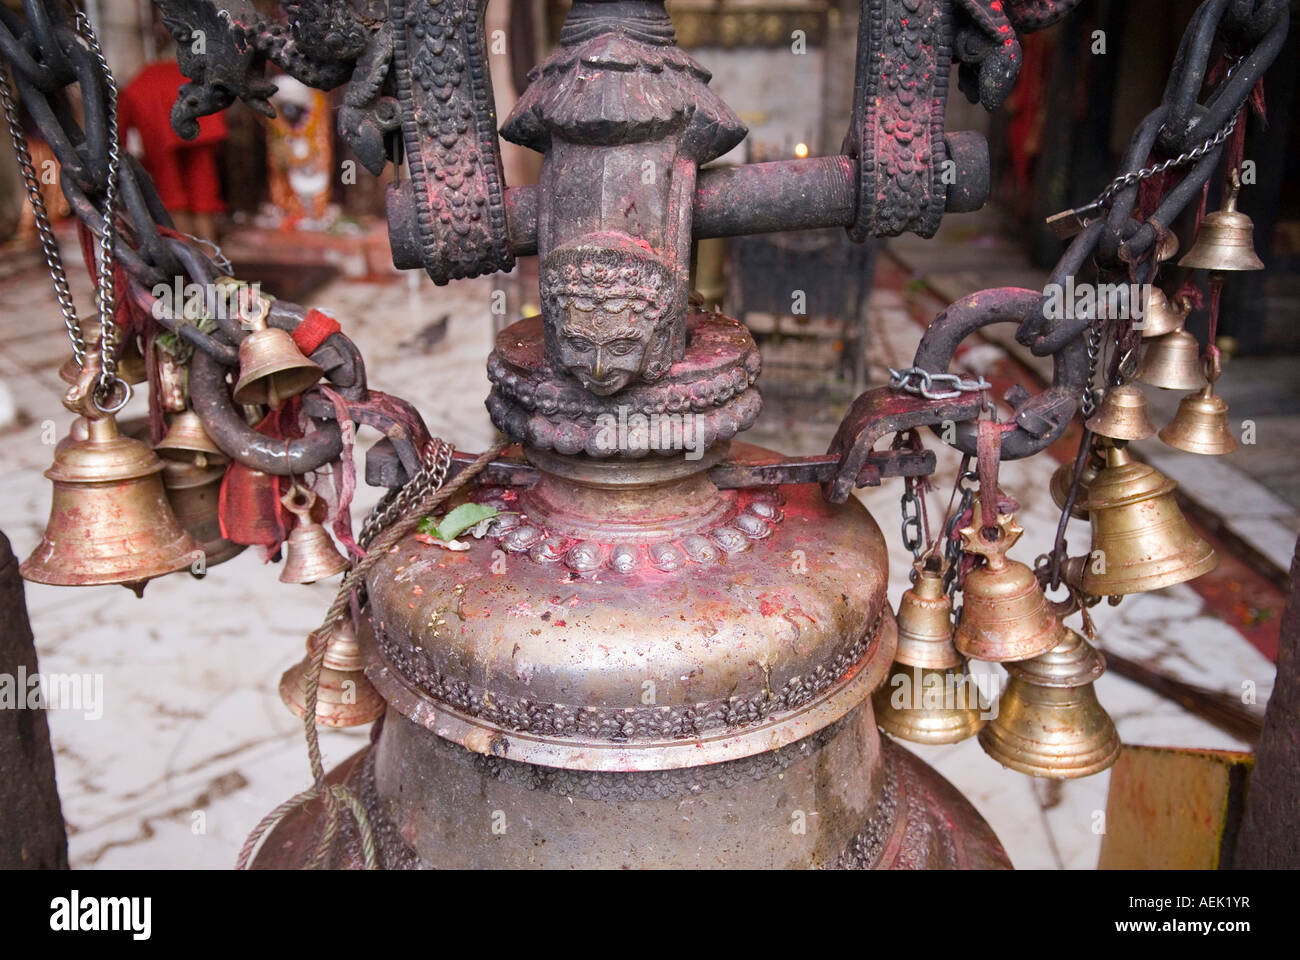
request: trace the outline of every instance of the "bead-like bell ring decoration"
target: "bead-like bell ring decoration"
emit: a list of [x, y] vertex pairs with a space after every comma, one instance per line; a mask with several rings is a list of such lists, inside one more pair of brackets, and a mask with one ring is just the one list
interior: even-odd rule
[[[371, 723], [384, 714], [387, 704], [364, 674], [358, 642], [351, 624], [345, 619], [333, 628], [327, 641], [319, 680], [315, 715], [317, 724], [332, 727], [350, 727]], [[296, 716], [303, 717], [307, 710], [307, 682], [311, 666], [311, 643], [309, 639], [307, 656], [284, 673], [280, 681], [279, 689], [282, 700]]]
[[1236, 209], [1240, 181], [1237, 171], [1233, 169], [1227, 194], [1222, 209], [1205, 216], [1201, 223], [1193, 246], [1179, 261], [1180, 267], [1218, 271], [1246, 271], [1263, 269], [1264, 265], [1255, 252], [1253, 245], [1253, 224], [1250, 217]]
[[1119, 440], [1143, 440], [1155, 435], [1156, 428], [1149, 418], [1147, 400], [1141, 389], [1134, 384], [1122, 384], [1109, 388], [1096, 412], [1086, 422], [1087, 428], [1098, 436]]
[[1237, 446], [1237, 441], [1229, 427], [1227, 403], [1213, 391], [1218, 375], [1217, 360], [1210, 363], [1206, 386], [1200, 391], [1184, 397], [1173, 420], [1159, 432], [1160, 439], [1173, 448], [1192, 453], [1207, 455], [1219, 455], [1231, 453]]
[[1079, 587], [1092, 596], [1117, 596], [1155, 590], [1198, 577], [1217, 567], [1218, 559], [1212, 547], [1192, 530], [1173, 496], [1176, 483], [1149, 465], [1135, 461], [1124, 447], [1111, 447], [1107, 452], [1107, 465], [1090, 486], [1085, 508], [1089, 510], [1092, 533], [1091, 551], [1083, 565]]
[[960, 531], [966, 552], [981, 554], [986, 558], [985, 564], [970, 571], [965, 579], [961, 617], [954, 638], [956, 648], [964, 656], [989, 662], [1005, 662], [1023, 660], [1042, 654], [1056, 644], [1059, 624], [1033, 571], [1027, 565], [1004, 556], [1024, 532], [1011, 515], [999, 515], [996, 522], [998, 534], [992, 541], [984, 535], [979, 507], [976, 503], [972, 525]]
[[943, 573], [918, 565], [916, 583], [905, 592], [899, 604], [897, 619], [898, 646], [889, 678], [874, 694], [874, 708], [878, 724], [890, 735], [912, 742], [935, 744], [955, 743], [979, 732], [988, 711], [972, 676], [965, 670], [965, 662], [952, 643], [951, 605], [942, 587]]
[[303, 355], [287, 331], [268, 326], [266, 320], [270, 305], [258, 296], [256, 311], [245, 322], [254, 330], [241, 343], [239, 348], [240, 374], [233, 393], [234, 402], [241, 404], [264, 404], [273, 408], [279, 406], [282, 401], [306, 391], [323, 376], [322, 368]]
[[340, 554], [325, 528], [311, 518], [311, 509], [317, 497], [310, 491], [295, 485], [281, 500], [285, 508], [296, 517], [297, 521], [286, 542], [284, 567], [279, 578], [281, 582], [290, 583], [310, 584], [346, 571], [350, 565], [348, 560]]
[[1059, 643], [1049, 652], [1034, 659], [1006, 665], [1010, 679], [1000, 698], [996, 715], [980, 732], [979, 739], [984, 751], [1003, 765], [1029, 775], [1058, 779], [1086, 777], [1109, 768], [1117, 759], [1121, 745], [1114, 723], [1097, 699], [1092, 683], [1104, 673], [1104, 658], [1075, 631], [1061, 625]]
[[198, 546], [173, 515], [160, 477], [165, 465], [145, 443], [120, 435], [112, 414], [88, 420], [88, 438], [65, 444], [45, 474], [54, 484], [49, 520], [41, 543], [20, 567], [22, 576], [30, 581], [58, 585], [124, 584], [141, 593], [145, 581], [189, 567], [198, 555]]

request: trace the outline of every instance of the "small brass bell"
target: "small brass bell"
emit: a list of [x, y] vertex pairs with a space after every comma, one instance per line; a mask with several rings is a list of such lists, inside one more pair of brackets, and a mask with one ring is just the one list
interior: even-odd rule
[[1144, 383], [1164, 389], [1190, 390], [1200, 388], [1205, 382], [1201, 367], [1200, 348], [1195, 336], [1182, 328], [1149, 341], [1136, 379]]
[[145, 443], [120, 435], [115, 418], [109, 415], [88, 420], [87, 438], [64, 445], [45, 474], [54, 484], [50, 516], [41, 544], [21, 565], [22, 576], [30, 581], [58, 585], [124, 584], [139, 592], [147, 580], [190, 567], [199, 548], [172, 513], [160, 475], [164, 464]]
[[1109, 388], [1096, 412], [1086, 422], [1087, 428], [1098, 436], [1120, 440], [1140, 440], [1149, 438], [1157, 432], [1148, 415], [1147, 400], [1141, 389], [1134, 384], [1121, 384]]
[[[387, 704], [364, 674], [361, 655], [355, 632], [346, 618], [334, 627], [327, 641], [317, 691], [316, 724], [334, 727], [350, 727], [371, 723], [384, 714]], [[296, 716], [304, 717], [307, 709], [307, 684], [311, 663], [311, 644], [309, 639], [307, 657], [286, 671], [280, 680], [279, 689], [282, 700]]]
[[1221, 210], [1206, 215], [1201, 223], [1193, 246], [1179, 261], [1180, 267], [1218, 271], [1246, 271], [1263, 269], [1264, 265], [1255, 252], [1253, 246], [1253, 224], [1250, 217], [1236, 209], [1240, 180], [1235, 169], [1231, 175], [1228, 193]]
[[1237, 448], [1237, 442], [1231, 431], [1228, 420], [1228, 404], [1213, 391], [1218, 375], [1218, 361], [1211, 363], [1206, 386], [1199, 392], [1188, 395], [1181, 400], [1175, 418], [1159, 432], [1160, 439], [1173, 448], [1192, 453], [1208, 455], [1229, 454]]
[[918, 563], [914, 585], [905, 591], [899, 603], [896, 619], [898, 643], [894, 658], [897, 662], [910, 666], [940, 669], [960, 666], [963, 661], [953, 644], [952, 611], [950, 602], [943, 588], [943, 572]]
[[1037, 658], [1008, 665], [1009, 681], [999, 700], [996, 714], [978, 735], [985, 752], [1005, 766], [1030, 775], [1055, 779], [1080, 778], [1100, 772], [1113, 765], [1120, 751], [1120, 741], [1112, 720], [1097, 699], [1092, 683], [1104, 673], [1104, 658], [1078, 632], [1061, 626], [1059, 643], [1049, 652]]
[[918, 565], [915, 585], [904, 592], [897, 614], [898, 644], [889, 678], [873, 695], [877, 723], [890, 735], [913, 742], [936, 744], [954, 743], [974, 735], [983, 724], [988, 708], [952, 641], [951, 605], [943, 589], [943, 572]]
[[155, 447], [160, 456], [169, 459], [189, 461], [200, 467], [224, 463], [228, 459], [207, 433], [198, 414], [192, 410], [186, 410], [174, 415], [165, 436]]
[[985, 722], [989, 709], [971, 674], [951, 668], [929, 668], [915, 667], [895, 662], [886, 683], [873, 694], [873, 705], [878, 725], [892, 736], [911, 742], [927, 744], [946, 744], [959, 742], [977, 734]]
[[[245, 545], [226, 540], [222, 535], [218, 513], [220, 489], [226, 468], [219, 466], [202, 467], [194, 463], [177, 460], [168, 460], [164, 462], [163, 481], [168, 500], [178, 521], [196, 542], [203, 555], [202, 564], [203, 569], [225, 562], [245, 550]], [[198, 570], [191, 564], [191, 572], [198, 574]]]
[[349, 561], [339, 553], [326, 529], [311, 518], [311, 509], [316, 499], [315, 494], [295, 485], [281, 500], [287, 510], [295, 515], [297, 521], [286, 542], [284, 567], [279, 578], [280, 582], [310, 584], [346, 571], [350, 565]]
[[[1105, 464], [1104, 448], [1100, 443], [1094, 442], [1084, 465], [1075, 502], [1071, 508], [1071, 516], [1078, 519], [1088, 519], [1088, 510], [1081, 505], [1088, 495], [1088, 488]], [[1071, 487], [1075, 465], [1073, 461], [1067, 461], [1054, 471], [1050, 483], [1050, 491], [1053, 501], [1058, 508], [1064, 508]]]
[[324, 375], [322, 368], [303, 355], [288, 332], [267, 325], [266, 320], [270, 305], [259, 297], [260, 313], [247, 321], [254, 329], [241, 343], [239, 349], [240, 375], [233, 393], [234, 401], [239, 404], [265, 404], [273, 408], [279, 406], [282, 401], [306, 391]]
[[961, 615], [954, 638], [956, 648], [963, 656], [990, 662], [1006, 662], [1028, 659], [1048, 651], [1057, 641], [1059, 621], [1053, 612], [1033, 571], [1026, 564], [1006, 558], [1005, 554], [1024, 531], [1009, 514], [997, 517], [998, 536], [991, 540], [986, 539], [982, 527], [979, 504], [975, 504], [973, 525], [960, 531], [966, 552], [982, 554], [986, 559], [985, 564], [970, 571], [965, 580]]
[[117, 375], [129, 384], [136, 385], [148, 382], [147, 365], [137, 337], [128, 333], [118, 348], [117, 367]]
[[1158, 286], [1151, 285], [1148, 299], [1142, 319], [1141, 334], [1144, 339], [1160, 337], [1184, 328], [1190, 306], [1186, 298], [1181, 299], [1178, 307], [1174, 306]]
[[1177, 484], [1149, 465], [1134, 461], [1126, 448], [1115, 446], [1107, 450], [1107, 464], [1090, 486], [1085, 508], [1089, 510], [1092, 532], [1092, 549], [1082, 568], [1079, 587], [1092, 596], [1117, 596], [1159, 589], [1200, 576], [1217, 567], [1218, 559], [1213, 549], [1191, 529], [1172, 494]]

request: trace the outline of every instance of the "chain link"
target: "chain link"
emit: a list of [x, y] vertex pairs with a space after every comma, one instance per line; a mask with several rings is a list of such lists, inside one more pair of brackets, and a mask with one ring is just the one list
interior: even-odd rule
[[944, 587], [955, 615], [958, 611], [955, 598], [959, 588], [960, 570], [964, 555], [962, 544], [958, 531], [963, 517], [972, 507], [975, 491], [969, 484], [978, 480], [978, 473], [964, 468], [959, 474], [956, 485], [959, 498], [958, 506], [949, 517], [944, 528], [944, 560], [945, 564]]
[[909, 477], [909, 481], [905, 486], [905, 491], [901, 498], [900, 505], [902, 517], [901, 533], [904, 546], [913, 554], [914, 559], [919, 560], [925, 545], [923, 531], [920, 499], [911, 483]]
[[54, 235], [25, 133], [22, 127], [15, 99], [6, 70], [0, 69], [0, 97], [10, 138], [31, 205], [38, 234], [63, 319], [78, 367], [83, 363], [86, 348], [80, 323], [64, 269], [57, 239]]
[[385, 529], [426, 497], [442, 487], [450, 468], [455, 447], [439, 438], [433, 438], [425, 445], [422, 468], [402, 487], [389, 491], [369, 514], [364, 522], [358, 538], [359, 545], [365, 547]]
[[115, 321], [115, 279], [116, 259], [115, 254], [117, 197], [120, 162], [117, 86], [101, 46], [87, 17], [78, 10], [75, 19], [76, 31], [86, 42], [99, 65], [105, 87], [105, 114], [107, 126], [107, 170], [99, 244], [99, 258], [97, 284], [97, 307], [99, 315], [101, 371], [93, 402], [101, 411], [110, 412], [111, 408], [103, 405], [113, 394], [118, 384], [116, 352], [120, 331]]
[[1096, 375], [1103, 333], [1103, 327], [1101, 321], [1094, 321], [1090, 326], [1087, 338], [1088, 374], [1083, 391], [1080, 403], [1082, 419], [1086, 421], [1091, 417], [1096, 408], [1096, 394], [1093, 387]]
[[[982, 377], [977, 380], [964, 379], [953, 373], [932, 373], [918, 367], [909, 367], [901, 369], [888, 368], [890, 376], [889, 385], [891, 389], [900, 390], [931, 400], [954, 399], [967, 392], [976, 392], [990, 389], [992, 385]], [[945, 385], [950, 389], [937, 391], [933, 389], [937, 385]]]

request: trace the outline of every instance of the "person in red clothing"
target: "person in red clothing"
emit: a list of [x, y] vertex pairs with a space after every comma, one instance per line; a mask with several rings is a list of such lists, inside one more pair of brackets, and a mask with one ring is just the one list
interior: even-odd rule
[[180, 87], [188, 81], [174, 59], [163, 59], [145, 66], [120, 93], [119, 100], [119, 125], [124, 141], [131, 145], [130, 130], [138, 136], [141, 162], [153, 180], [163, 203], [172, 215], [178, 228], [184, 232], [216, 240], [215, 217], [225, 210], [219, 175], [218, 156], [228, 133], [223, 114], [200, 117], [198, 138], [189, 141], [181, 139], [171, 127], [170, 112]]

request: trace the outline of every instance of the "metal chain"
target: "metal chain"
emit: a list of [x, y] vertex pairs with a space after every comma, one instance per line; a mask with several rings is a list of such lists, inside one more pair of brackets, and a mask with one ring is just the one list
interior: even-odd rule
[[956, 490], [959, 496], [958, 506], [949, 517], [944, 528], [944, 557], [945, 565], [944, 584], [945, 592], [955, 613], [957, 609], [955, 597], [959, 587], [959, 578], [964, 552], [958, 531], [960, 522], [973, 503], [975, 492], [969, 484], [978, 480], [978, 474], [964, 467], [959, 473], [956, 485]]
[[904, 546], [913, 554], [914, 559], [919, 560], [925, 545], [924, 541], [921, 512], [921, 501], [915, 490], [910, 478], [908, 478], [900, 503], [902, 518], [901, 532]]
[[[964, 379], [953, 373], [932, 373], [918, 367], [909, 367], [901, 369], [888, 368], [890, 373], [889, 385], [891, 389], [900, 390], [931, 400], [952, 399], [958, 397], [967, 392], [975, 392], [990, 389], [992, 385], [982, 377], [975, 380]], [[945, 385], [950, 389], [937, 391], [932, 388], [937, 384]]]
[[1115, 194], [1136, 184], [1163, 173], [1171, 168], [1185, 165], [1198, 160], [1223, 143], [1235, 128], [1240, 114], [1234, 114], [1229, 122], [1212, 137], [1191, 150], [1151, 166], [1127, 173], [1114, 179], [1093, 202], [1077, 209], [1076, 213], [1102, 208], [1108, 203]]
[[[99, 243], [99, 259], [97, 285], [97, 305], [100, 323], [100, 343], [101, 369], [98, 388], [93, 399], [95, 406], [103, 412], [111, 412], [113, 408], [102, 404], [112, 396], [116, 385], [125, 383], [117, 375], [116, 349], [120, 333], [115, 317], [115, 223], [120, 157], [117, 86], [101, 46], [87, 17], [78, 10], [74, 24], [98, 62], [105, 86], [105, 113], [108, 135], [106, 185], [103, 200], [103, 212]], [[126, 404], [124, 398], [118, 408]], [[130, 391], [126, 389], [126, 400]]]
[[10, 138], [33, 212], [36, 227], [62, 316], [78, 367], [83, 363], [86, 348], [80, 323], [64, 269], [57, 239], [53, 232], [25, 132], [22, 127], [14, 95], [6, 70], [0, 70], [0, 97]]
[[454, 447], [440, 438], [433, 438], [426, 445], [423, 458], [423, 466], [406, 484], [387, 493], [365, 519], [357, 542], [364, 548], [384, 530], [427, 496], [441, 488], [450, 469]]
[[1088, 374], [1080, 403], [1082, 419], [1086, 421], [1091, 417], [1096, 408], [1096, 395], [1093, 386], [1095, 379], [1103, 334], [1103, 325], [1098, 321], [1090, 325], [1087, 340]]

